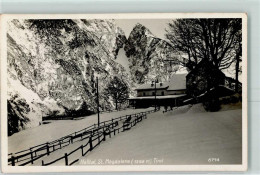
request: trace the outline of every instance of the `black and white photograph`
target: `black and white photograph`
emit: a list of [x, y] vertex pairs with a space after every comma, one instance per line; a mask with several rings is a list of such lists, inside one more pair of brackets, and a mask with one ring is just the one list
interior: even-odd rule
[[1, 82], [2, 90], [1, 103], [2, 107], [1, 116], [2, 164], [12, 172], [19, 172], [44, 170], [59, 171], [67, 170], [78, 171], [123, 171], [188, 170], [189, 166], [192, 170], [247, 170], [247, 52], [246, 48], [247, 32], [247, 15], [242, 13], [225, 13], [173, 14], [153, 14], [55, 15], [6, 15], [2, 21], [1, 66]]

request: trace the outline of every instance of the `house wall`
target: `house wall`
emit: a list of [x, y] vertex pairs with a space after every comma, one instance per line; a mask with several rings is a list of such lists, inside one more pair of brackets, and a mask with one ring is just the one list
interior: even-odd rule
[[168, 90], [167, 93], [169, 95], [174, 95], [185, 94], [186, 92], [186, 90], [184, 89], [182, 90]]
[[[146, 96], [154, 96], [153, 92], [154, 93], [155, 92], [154, 88], [153, 90], [137, 90], [137, 97]], [[166, 95], [167, 95], [167, 91], [165, 90], [158, 89], [160, 90], [156, 90], [156, 94], [157, 96]]]
[[154, 107], [156, 105], [158, 107], [164, 106], [171, 107], [182, 106], [183, 104], [183, 100], [187, 99], [186, 98], [185, 96], [183, 97], [174, 98], [162, 99], [133, 99], [129, 99], [129, 105], [136, 108], [141, 108]]

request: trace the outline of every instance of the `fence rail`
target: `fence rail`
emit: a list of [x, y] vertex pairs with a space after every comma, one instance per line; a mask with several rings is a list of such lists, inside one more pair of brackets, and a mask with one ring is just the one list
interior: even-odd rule
[[[114, 134], [124, 131], [134, 126], [144, 118], [146, 118], [146, 115], [157, 111], [153, 110], [142, 112], [134, 114], [117, 117], [106, 121], [100, 122], [100, 125], [94, 124], [65, 136], [55, 140], [54, 141], [41, 144], [31, 147], [28, 149], [13, 153], [8, 154], [8, 164], [14, 166], [18, 165], [19, 166], [23, 166], [29, 164], [34, 164], [34, 162], [44, 156], [47, 156], [56, 151], [76, 142], [82, 141], [88, 139], [86, 144], [81, 146], [69, 153], [63, 154], [65, 155], [61, 157], [48, 163], [44, 163], [42, 160], [42, 166], [47, 166], [57, 162], [58, 161], [64, 159], [65, 161], [65, 165], [71, 165], [77, 162], [79, 160], [75, 160], [69, 164], [68, 157], [79, 150], [81, 150], [83, 155], [87, 154], [88, 152], [92, 150], [103, 141], [105, 141], [107, 134], [110, 138]], [[127, 128], [123, 122], [132, 117], [130, 124]], [[84, 148], [88, 146], [89, 143], [89, 148], [84, 153]], [[93, 142], [97, 140], [99, 141], [94, 146]], [[123, 126], [118, 126], [121, 124]]]

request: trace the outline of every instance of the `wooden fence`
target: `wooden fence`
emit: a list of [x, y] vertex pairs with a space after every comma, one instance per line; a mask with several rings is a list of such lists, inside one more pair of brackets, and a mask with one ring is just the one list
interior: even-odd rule
[[[46, 117], [42, 117], [42, 121], [51, 120], [72, 120], [85, 117], [87, 116], [83, 116], [77, 117], [79, 116], [75, 117], [77, 116], [65, 116], [67, 117], [63, 116], [44, 116]], [[126, 108], [121, 108], [117, 110], [116, 109], [112, 110], [100, 111], [100, 113], [109, 113], [119, 111], [126, 110]], [[90, 115], [92, 115], [91, 113]]]
[[[8, 154], [8, 164], [14, 166], [18, 165], [19, 166], [23, 166], [29, 164], [34, 164], [34, 162], [44, 156], [47, 156], [56, 151], [76, 142], [87, 140], [87, 143], [82, 145], [76, 149], [69, 153], [65, 153], [65, 155], [51, 162], [45, 163], [42, 160], [42, 165], [45, 166], [50, 165], [62, 159], [66, 160], [65, 161], [65, 165], [71, 165], [78, 161], [78, 159], [73, 161], [69, 163], [68, 159], [70, 155], [81, 150], [82, 154], [80, 155], [85, 155], [92, 150], [103, 141], [105, 141], [107, 136], [111, 137], [111, 136], [131, 128], [141, 121], [145, 118], [147, 114], [152, 113], [157, 111], [151, 109], [150, 111], [142, 112], [134, 114], [122, 116], [105, 121], [101, 122], [99, 128], [97, 124], [94, 124], [83, 129], [65, 136], [54, 141], [45, 143], [32, 147], [28, 149], [13, 153]], [[98, 140], [96, 144], [92, 144], [97, 140]], [[130, 117], [130, 121], [126, 122]]]

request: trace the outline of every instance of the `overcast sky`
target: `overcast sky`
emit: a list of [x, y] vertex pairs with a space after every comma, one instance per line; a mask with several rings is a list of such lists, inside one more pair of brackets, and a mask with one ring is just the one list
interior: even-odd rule
[[165, 28], [167, 27], [167, 23], [168, 23], [172, 20], [166, 19], [118, 19], [114, 21], [116, 22], [116, 24], [124, 31], [127, 38], [134, 27], [137, 23], [139, 23], [143, 25], [149, 29], [154, 35], [160, 38], [166, 38], [164, 37], [165, 33]]

